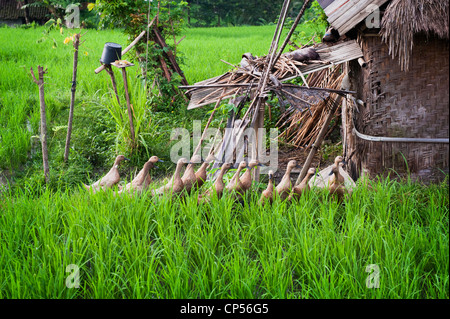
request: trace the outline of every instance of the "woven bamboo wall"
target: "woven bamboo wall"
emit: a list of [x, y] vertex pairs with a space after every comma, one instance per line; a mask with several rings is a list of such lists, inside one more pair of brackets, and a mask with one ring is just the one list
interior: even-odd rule
[[[360, 35], [359, 39], [368, 67], [364, 69], [355, 61], [350, 63], [350, 74], [354, 88], [358, 93], [358, 98], [366, 103], [365, 107], [359, 106], [359, 111], [354, 114], [356, 128], [362, 133], [375, 136], [422, 138], [449, 138], [449, 45], [448, 41], [422, 35], [415, 35], [410, 68], [408, 72], [401, 71], [397, 59], [393, 59], [389, 56], [387, 47], [378, 36], [368, 36]], [[365, 170], [371, 175], [392, 173], [392, 169], [404, 176], [408, 168], [413, 179], [420, 179], [424, 181], [437, 181], [443, 178], [442, 170], [448, 174], [449, 162], [449, 144], [369, 142], [357, 138], [349, 153], [355, 151], [352, 160], [358, 172]]]
[[[23, 3], [19, 3], [14, 0], [0, 0], [0, 19], [5, 20], [13, 20], [20, 19], [25, 17], [25, 10], [21, 9]], [[42, 6], [32, 6], [28, 8], [29, 16], [31, 20], [43, 20], [47, 19], [49, 14], [49, 10]], [[28, 3], [32, 3], [36, 1], [28, 1]]]

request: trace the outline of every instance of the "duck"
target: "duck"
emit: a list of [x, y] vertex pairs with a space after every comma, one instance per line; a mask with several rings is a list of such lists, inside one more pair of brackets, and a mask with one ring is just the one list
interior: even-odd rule
[[244, 173], [240, 178], [240, 188], [239, 186], [237, 190], [241, 195], [243, 194], [251, 188], [252, 182], [252, 177], [251, 175], [252, 169], [256, 167], [262, 165], [257, 161], [252, 161], [247, 165], [247, 169]]
[[[162, 160], [157, 156], [153, 156], [147, 161], [156, 164], [158, 162], [165, 162]], [[149, 174], [147, 174], [144, 184], [144, 188], [146, 188], [150, 185], [151, 181], [151, 175]], [[158, 168], [158, 167], [154, 165], [153, 169], [154, 168]], [[141, 171], [136, 177], [143, 171], [141, 169]]]
[[336, 42], [339, 40], [340, 36], [339, 32], [335, 29], [331, 27], [327, 29], [322, 39], [323, 42]]
[[288, 162], [285, 174], [280, 182], [276, 187], [276, 192], [279, 197], [283, 200], [287, 199], [291, 191], [292, 187], [292, 183], [290, 177], [291, 172], [293, 168], [298, 167], [297, 162], [296, 160], [292, 160]]
[[223, 163], [221, 167], [219, 174], [211, 188], [210, 188], [205, 192], [203, 194], [199, 195], [198, 202], [199, 204], [203, 202], [209, 202], [211, 197], [214, 193], [215, 192], [219, 200], [222, 197], [225, 187], [223, 179], [224, 174], [232, 167], [232, 163]]
[[121, 194], [130, 190], [134, 192], [141, 192], [146, 188], [145, 185], [149, 170], [155, 166], [155, 163], [151, 162], [152, 161], [147, 161], [139, 173], [130, 183], [126, 184], [123, 188], [118, 191], [118, 194]]
[[[341, 156], [337, 156], [334, 161], [334, 165], [338, 167], [338, 171], [341, 164], [344, 165], [346, 164], [343, 157]], [[329, 175], [330, 175], [329, 179], [328, 180], [328, 184], [331, 185], [334, 181], [336, 175], [335, 175], [332, 170]], [[339, 183], [344, 183], [344, 177], [340, 174], [338, 174], [339, 179]]]
[[196, 179], [193, 186], [197, 188], [198, 188], [202, 187], [207, 178], [207, 169], [211, 163], [212, 162], [216, 159], [214, 155], [210, 154], [204, 161], [202, 158], [202, 163], [199, 169], [195, 173]]
[[299, 199], [301, 195], [305, 192], [310, 190], [309, 181], [312, 177], [312, 176], [316, 175], [316, 171], [315, 168], [309, 168], [306, 175], [302, 181], [297, 185], [293, 187], [292, 192], [289, 196], [288, 199], [290, 201], [295, 198], [295, 199]]
[[346, 189], [345, 184], [341, 175], [340, 176], [339, 168], [339, 164], [335, 163], [332, 167], [330, 174], [334, 174], [334, 178], [329, 188], [329, 192], [333, 197], [337, 197], [337, 199], [339, 203], [343, 201], [344, 196], [350, 192]]
[[183, 182], [184, 188], [189, 194], [196, 181], [196, 176], [194, 168], [194, 163], [201, 162], [201, 157], [198, 155], [196, 155], [192, 157], [190, 162], [186, 168], [185, 172], [181, 178]]
[[133, 180], [120, 190], [119, 190], [118, 194], [119, 194], [125, 191], [132, 190], [135, 192], [140, 192], [147, 188], [151, 182], [151, 178], [149, 173], [150, 169], [154, 168], [156, 163], [159, 162], [164, 162], [161, 160], [156, 156], [152, 156], [144, 165], [140, 172], [137, 174]]
[[272, 170], [270, 170], [268, 174], [269, 181], [267, 187], [262, 193], [260, 198], [259, 203], [263, 205], [267, 202], [270, 204], [273, 202], [274, 196], [274, 174]]
[[107, 174], [94, 183], [90, 185], [87, 185], [83, 183], [84, 188], [88, 190], [92, 190], [94, 193], [100, 190], [101, 189], [105, 189], [110, 188], [117, 184], [119, 182], [120, 178], [118, 167], [121, 162], [125, 160], [129, 161], [130, 159], [127, 158], [123, 155], [118, 155], [115, 160], [114, 164]]
[[160, 195], [164, 193], [178, 194], [184, 190], [184, 185], [183, 181], [180, 176], [181, 171], [183, 167], [187, 164], [192, 164], [185, 158], [181, 158], [177, 161], [177, 165], [174, 173], [170, 181], [165, 185], [159, 188], [152, 192], [153, 195]]
[[230, 181], [227, 185], [225, 189], [227, 190], [225, 191], [231, 192], [236, 191], [236, 190], [241, 188], [242, 187], [241, 185], [240, 176], [239, 178], [240, 173], [244, 168], [248, 167], [247, 162], [243, 161], [241, 161], [237, 169], [237, 170]]

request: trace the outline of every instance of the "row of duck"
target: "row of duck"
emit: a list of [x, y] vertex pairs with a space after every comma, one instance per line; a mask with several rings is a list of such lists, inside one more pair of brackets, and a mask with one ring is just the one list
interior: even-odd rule
[[[173, 177], [164, 185], [150, 192], [154, 196], [165, 194], [177, 195], [183, 193], [190, 194], [193, 189], [200, 189], [207, 179], [208, 168], [215, 160], [214, 156], [210, 156], [205, 160], [196, 161], [183, 158], [178, 160]], [[252, 170], [258, 166], [263, 166], [257, 161], [241, 161], [230, 181], [225, 185], [224, 175], [233, 167], [233, 163], [223, 163], [212, 185], [199, 194], [198, 201], [200, 203], [209, 201], [214, 194], [219, 198], [226, 194], [240, 198], [252, 187]], [[269, 171], [269, 180], [266, 189], [261, 193], [260, 203], [272, 202], [277, 197], [283, 200], [297, 199], [305, 192], [310, 190], [309, 182], [311, 178], [317, 174], [315, 168], [309, 168], [305, 177], [297, 186], [291, 182], [291, 173], [293, 169], [300, 167], [295, 159], [288, 162], [286, 170], [280, 182], [275, 186], [273, 171]], [[143, 167], [133, 180], [124, 186], [118, 185], [117, 195], [127, 192], [141, 192], [147, 189], [151, 182], [150, 169], [155, 168], [158, 162], [163, 162], [156, 156], [152, 156], [143, 166]], [[346, 188], [344, 178], [339, 171], [339, 166], [345, 163], [342, 156], [337, 156], [329, 174], [328, 185], [328, 191], [340, 201], [351, 191]], [[82, 185], [88, 190], [95, 192], [113, 187], [120, 182], [119, 165], [123, 160], [130, 160], [120, 154], [115, 160], [114, 165], [107, 174], [91, 185]], [[195, 171], [194, 166], [197, 161], [201, 163], [200, 167]], [[181, 175], [182, 169], [187, 165], [183, 175]]]

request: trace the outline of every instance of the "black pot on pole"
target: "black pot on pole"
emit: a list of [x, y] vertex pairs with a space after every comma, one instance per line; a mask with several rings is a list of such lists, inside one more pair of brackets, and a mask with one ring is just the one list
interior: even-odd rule
[[117, 44], [118, 43], [107, 42], [105, 44], [101, 59], [99, 60], [104, 64], [110, 64], [116, 61], [117, 60], [121, 60], [122, 49], [121, 45]]

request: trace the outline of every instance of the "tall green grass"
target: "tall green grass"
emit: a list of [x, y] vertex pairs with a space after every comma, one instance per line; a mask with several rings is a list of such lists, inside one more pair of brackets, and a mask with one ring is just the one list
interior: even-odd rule
[[[54, 30], [44, 37], [44, 27], [28, 28], [0, 28], [0, 40], [3, 44], [0, 49], [0, 167], [4, 169], [16, 170], [30, 159], [30, 152], [32, 145], [31, 137], [39, 134], [39, 109], [38, 88], [30, 78], [30, 68], [36, 69], [39, 64], [49, 69], [45, 79], [45, 94], [49, 131], [60, 130], [62, 134], [67, 123], [66, 115], [70, 102], [70, 93], [73, 59], [73, 48], [71, 44], [63, 45], [64, 39], [79, 30], [64, 30], [63, 35]], [[185, 38], [178, 47], [178, 56], [182, 57], [182, 68], [190, 83], [199, 81], [227, 72], [230, 66], [220, 61], [222, 59], [235, 64], [239, 63], [242, 53], [249, 52], [258, 55], [266, 54], [276, 26], [186, 29]], [[94, 112], [99, 103], [105, 104], [104, 95], [111, 90], [110, 80], [105, 72], [96, 75], [93, 70], [100, 65], [99, 61], [105, 42], [116, 42], [125, 46], [127, 42], [126, 36], [119, 30], [89, 30], [83, 37], [79, 55], [75, 112], [82, 106], [84, 114]], [[132, 79], [139, 71], [138, 67], [127, 69], [132, 87]], [[120, 76], [116, 76], [120, 95], [124, 96]], [[80, 147], [75, 135], [72, 141], [74, 147]], [[170, 115], [175, 118], [179, 112], [183, 118], [185, 109]], [[78, 120], [76, 117], [73, 124], [76, 130]], [[50, 158], [55, 154], [50, 149]]]
[[[43, 39], [43, 27], [29, 29], [15, 28], [0, 28], [0, 40], [3, 44], [0, 49], [0, 167], [16, 169], [28, 159], [31, 136], [39, 135], [39, 102], [37, 85], [31, 80], [30, 67], [36, 71], [38, 64], [48, 69], [48, 73], [45, 77], [45, 97], [49, 130], [56, 126], [67, 125], [67, 119], [59, 123], [52, 123], [56, 116], [69, 107], [73, 62], [73, 47], [70, 43], [64, 46], [63, 42], [66, 37], [80, 30], [64, 30], [63, 35], [56, 31], [50, 32], [49, 36]], [[94, 69], [100, 65], [99, 61], [105, 42], [112, 42], [125, 43], [127, 38], [119, 31], [101, 31], [89, 30], [83, 37], [84, 42], [80, 48], [77, 83], [76, 108], [83, 101], [94, 95], [97, 90], [108, 91], [109, 78], [103, 74], [95, 75]]]
[[[449, 210], [448, 183], [428, 187], [412, 183], [401, 183], [387, 179], [372, 183], [373, 190], [360, 184], [351, 197], [340, 205], [330, 199], [325, 191], [313, 190], [293, 206], [277, 200], [271, 207], [258, 205], [259, 192], [253, 190], [243, 204], [235, 203], [229, 195], [202, 206], [197, 205], [196, 193], [183, 199], [152, 198], [151, 194], [114, 196], [112, 191], [93, 195], [83, 190], [31, 193], [24, 190], [3, 199], [0, 223], [0, 298], [449, 298]], [[380, 270], [380, 288], [366, 288], [366, 266], [377, 264]], [[67, 288], [65, 283], [70, 273], [66, 273], [66, 266], [74, 264], [80, 268], [80, 288]]]

